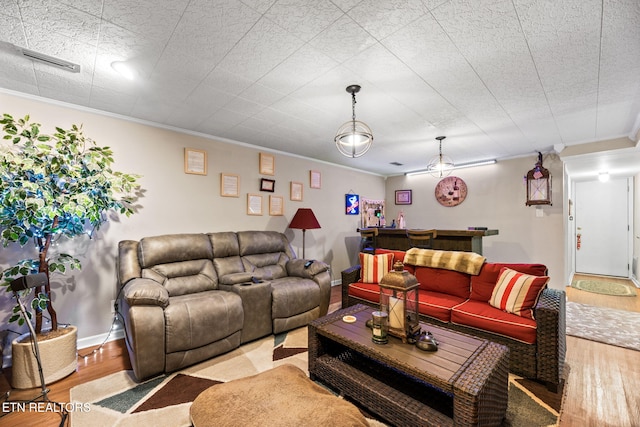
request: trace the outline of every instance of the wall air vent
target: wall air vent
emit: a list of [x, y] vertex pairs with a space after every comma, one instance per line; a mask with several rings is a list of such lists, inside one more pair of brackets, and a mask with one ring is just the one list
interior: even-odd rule
[[61, 69], [75, 73], [80, 73], [80, 65], [58, 58], [28, 49], [16, 46], [19, 52], [24, 56], [32, 60], [44, 63]]

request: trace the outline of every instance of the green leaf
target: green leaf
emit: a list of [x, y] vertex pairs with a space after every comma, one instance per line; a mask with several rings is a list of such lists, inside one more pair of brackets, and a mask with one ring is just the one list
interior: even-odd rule
[[[2, 139], [13, 142], [14, 146], [0, 153], [0, 174], [3, 178], [0, 185], [0, 241], [5, 248], [15, 241], [24, 247], [30, 242], [34, 242], [34, 247], [47, 261], [50, 273], [66, 273], [68, 269], [79, 270], [82, 266], [78, 259], [70, 255], [54, 255], [51, 261], [47, 259], [47, 236], [56, 236], [62, 234], [69, 238], [85, 234], [85, 226], [90, 224], [97, 230], [106, 219], [108, 211], [120, 212], [129, 215], [136, 212], [132, 207], [140, 193], [139, 175], [129, 174], [111, 170], [110, 166], [114, 161], [112, 149], [108, 146], [102, 147], [83, 133], [82, 125], [72, 125], [68, 130], [56, 126], [53, 133], [46, 133], [40, 124], [31, 121], [29, 116], [17, 119], [6, 113], [0, 117]], [[7, 290], [7, 280], [22, 275], [31, 274], [39, 270], [38, 255], [33, 259], [22, 259], [2, 271], [3, 285]], [[43, 299], [37, 298], [36, 307], [41, 307]]]

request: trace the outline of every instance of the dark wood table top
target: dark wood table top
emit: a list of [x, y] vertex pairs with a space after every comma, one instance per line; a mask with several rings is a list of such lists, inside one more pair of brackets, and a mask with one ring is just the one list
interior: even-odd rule
[[[411, 344], [403, 344], [401, 340], [389, 335], [389, 343], [381, 345], [372, 342], [372, 332], [365, 324], [366, 320], [370, 319], [373, 308], [362, 305], [356, 305], [336, 312], [326, 317], [322, 325], [315, 325], [317, 333], [349, 347], [365, 355], [427, 382], [448, 392], [452, 392], [454, 383], [477, 356], [488, 345], [488, 341], [435, 326], [421, 323], [422, 330], [431, 332], [439, 343], [438, 350], [434, 352], [426, 352]], [[343, 315], [354, 315], [357, 320], [353, 323], [347, 323], [341, 320]]]

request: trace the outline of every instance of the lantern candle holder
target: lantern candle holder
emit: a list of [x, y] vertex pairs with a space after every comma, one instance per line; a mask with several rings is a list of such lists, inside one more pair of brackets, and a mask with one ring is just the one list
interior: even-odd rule
[[388, 313], [381, 311], [376, 311], [372, 313], [372, 320], [371, 324], [372, 330], [372, 339], [374, 343], [379, 344], [386, 344], [388, 341], [387, 335], [388, 333]]
[[388, 334], [402, 339], [403, 343], [415, 343], [420, 331], [418, 304], [419, 300], [419, 284], [415, 276], [404, 270], [404, 265], [400, 262], [395, 262], [393, 271], [389, 272], [380, 280], [380, 311], [388, 313]]

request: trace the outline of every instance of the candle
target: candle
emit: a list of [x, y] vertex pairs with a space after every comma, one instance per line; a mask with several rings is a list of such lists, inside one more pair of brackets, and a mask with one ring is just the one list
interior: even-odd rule
[[390, 328], [404, 330], [404, 300], [396, 298], [389, 296], [389, 306], [390, 310], [389, 317], [389, 324]]

